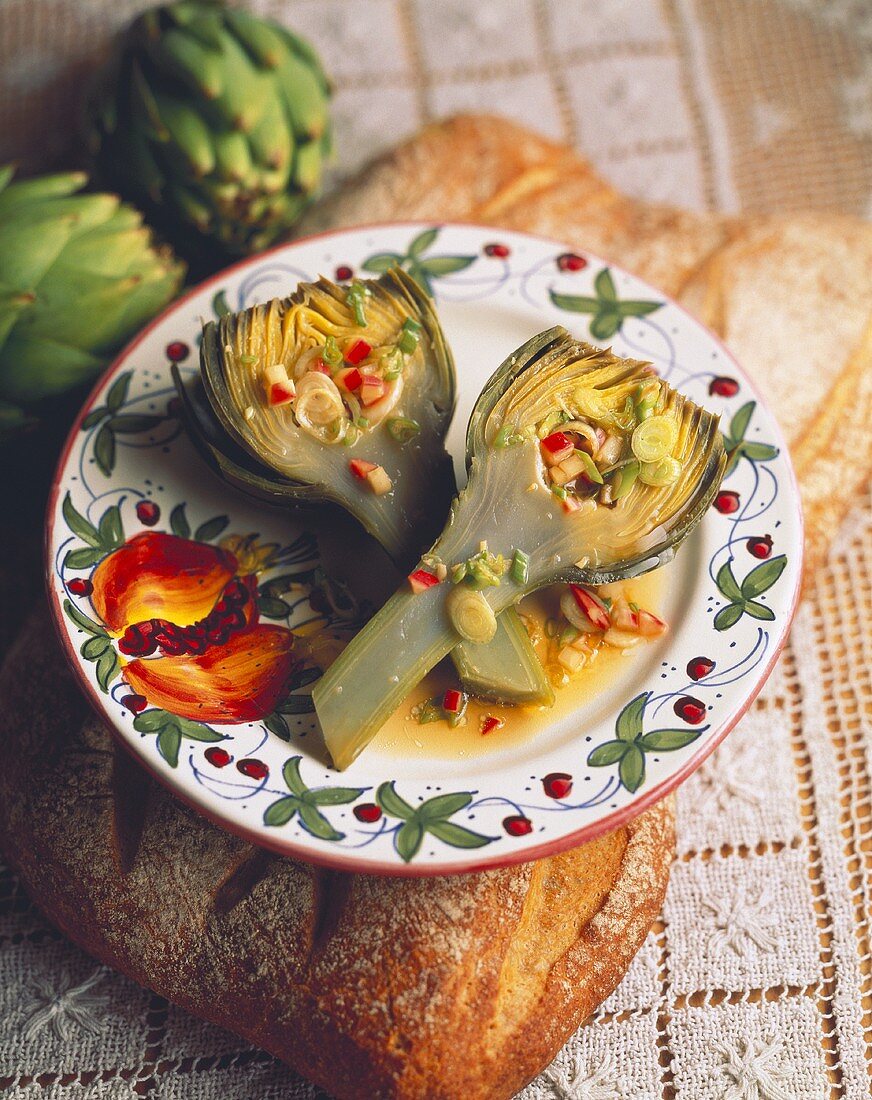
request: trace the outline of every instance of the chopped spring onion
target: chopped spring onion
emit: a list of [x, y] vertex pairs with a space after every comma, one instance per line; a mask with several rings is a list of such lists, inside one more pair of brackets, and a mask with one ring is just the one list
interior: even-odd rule
[[562, 410], [555, 410], [546, 417], [538, 427], [536, 433], [539, 439], [544, 439], [554, 432], [555, 429], [571, 418]]
[[665, 415], [651, 416], [640, 423], [633, 432], [631, 439], [631, 448], [635, 457], [642, 463], [656, 463], [670, 454], [677, 440], [678, 428], [674, 418]]
[[529, 566], [530, 560], [528, 554], [521, 550], [516, 548], [514, 551], [510, 569], [510, 574], [513, 581], [519, 585], [523, 585], [527, 583], [529, 575]]
[[461, 562], [451, 567], [451, 577], [452, 583], [457, 584], [464, 580], [468, 571], [468, 567], [466, 562]]
[[681, 474], [681, 464], [670, 454], [656, 462], [642, 462], [639, 474], [639, 480], [648, 485], [659, 488], [673, 484]]
[[334, 336], [330, 335], [326, 339], [324, 347], [321, 353], [321, 357], [325, 363], [334, 368], [338, 367], [342, 363], [343, 359], [342, 352]]
[[467, 560], [465, 578], [471, 586], [479, 589], [487, 587], [497, 587], [501, 582], [501, 578], [505, 573], [508, 567], [502, 554], [494, 555], [488, 551], [485, 543], [481, 549]]
[[426, 700], [416, 711], [416, 717], [419, 724], [428, 724], [434, 722], [443, 720], [445, 716], [440, 699]]
[[613, 492], [612, 497], [616, 501], [627, 495], [633, 487], [639, 475], [641, 464], [636, 460], [631, 460], [616, 470], [612, 479]]
[[353, 423], [348, 425], [345, 435], [342, 441], [343, 445], [350, 446], [354, 445], [360, 438], [362, 433], [358, 427]]
[[603, 484], [603, 477], [595, 463], [588, 453], [577, 449], [575, 453], [581, 461], [584, 467], [584, 475], [588, 480], [600, 485]]
[[452, 625], [457, 633], [467, 641], [480, 644], [490, 642], [496, 633], [496, 618], [494, 612], [481, 592], [462, 585], [457, 585], [451, 589], [446, 600], [446, 609]]
[[563, 486], [555, 485], [551, 485], [551, 491], [561, 502], [567, 500], [567, 490]]
[[239, 357], [239, 361], [247, 365], [250, 365], [258, 362], [258, 356], [245, 354]]
[[356, 324], [360, 327], [365, 327], [367, 323], [365, 304], [366, 298], [371, 297], [371, 291], [366, 285], [358, 280], [354, 280], [347, 291], [346, 298], [346, 302], [351, 308], [354, 314]]
[[638, 387], [635, 394], [634, 409], [635, 416], [639, 421], [643, 421], [652, 415], [658, 401], [660, 389], [659, 385], [655, 382]]
[[415, 419], [399, 416], [391, 418], [386, 421], [387, 430], [394, 440], [403, 445], [409, 442], [418, 435], [421, 429], [420, 424]]
[[410, 355], [414, 353], [418, 346], [419, 340], [419, 333], [421, 329], [420, 323], [408, 317], [404, 322], [402, 330], [399, 337], [397, 346], [402, 353], [406, 355]]
[[504, 424], [500, 429], [494, 438], [493, 445], [496, 448], [501, 449], [519, 444], [524, 441], [525, 437], [523, 433], [518, 431], [512, 424]]

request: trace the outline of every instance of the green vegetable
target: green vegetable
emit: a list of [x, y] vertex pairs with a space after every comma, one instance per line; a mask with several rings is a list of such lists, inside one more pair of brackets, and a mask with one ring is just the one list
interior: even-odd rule
[[282, 25], [209, 0], [182, 0], [144, 12], [129, 28], [114, 59], [101, 74], [89, 108], [89, 140], [101, 173], [123, 194], [139, 202], [174, 240], [186, 231], [190, 243], [209, 244], [226, 253], [247, 253], [265, 248], [293, 226], [318, 189], [331, 146], [328, 81], [313, 48]]
[[157, 248], [142, 224], [141, 216], [113, 195], [99, 193], [77, 194], [88, 182], [84, 173], [68, 173], [12, 182], [13, 168], [0, 168], [0, 439], [33, 423], [38, 403], [91, 381], [102, 371], [119, 347], [174, 297], [184, 277], [184, 269], [167, 248]]
[[525, 441], [525, 435], [517, 430], [516, 427], [510, 424], [505, 424], [499, 430], [494, 438], [493, 446], [497, 448], [502, 448], [516, 445]]
[[[562, 580], [594, 585], [634, 576], [672, 558], [675, 549], [706, 512], [720, 482], [726, 460], [716, 418], [661, 383], [662, 411], [682, 427], [676, 438], [676, 458], [682, 463], [683, 475], [678, 483], [659, 489], [636, 483], [615, 507], [599, 507], [570, 516], [551, 514], [542, 492], [527, 492], [529, 484], [542, 476], [537, 442], [530, 440], [526, 446], [496, 450], [487, 445], [497, 422], [540, 423], [583, 385], [595, 388], [619, 408], [645, 375], [646, 366], [576, 341], [561, 327], [539, 334], [512, 355], [489, 381], [474, 408], [467, 435], [469, 483], [453, 504], [450, 519], [433, 549], [445, 561], [470, 561], [482, 540], [495, 547], [508, 538], [531, 547], [525, 586], [500, 584], [477, 591], [496, 617], [529, 591]], [[321, 679], [312, 693], [327, 745], [336, 767], [348, 767], [410, 690], [458, 641], [447, 601], [465, 586], [438, 585], [417, 596], [404, 587], [370, 620]]]
[[362, 281], [355, 280], [348, 289], [346, 296], [346, 303], [352, 308], [356, 323], [360, 327], [366, 327], [367, 323], [366, 308], [365, 310], [366, 299], [372, 295], [369, 289]]
[[603, 484], [603, 477], [592, 458], [587, 452], [576, 449], [576, 453], [585, 466], [584, 475], [591, 481], [597, 484]]
[[406, 417], [395, 417], [387, 419], [386, 423], [387, 429], [393, 438], [402, 445], [410, 442], [421, 432], [421, 427], [417, 420]]
[[[201, 389], [188, 389], [175, 374], [193, 439], [211, 466], [227, 481], [257, 498], [284, 505], [329, 500], [348, 510], [379, 541], [402, 568], [418, 559], [420, 547], [432, 542], [444, 521], [455, 486], [451, 461], [444, 449], [444, 437], [453, 411], [455, 378], [452, 360], [430, 300], [409, 276], [396, 267], [368, 285], [367, 307], [373, 334], [393, 334], [411, 318], [426, 333], [425, 354], [411, 361], [402, 401], [410, 416], [397, 419], [401, 435], [413, 424], [417, 429], [401, 449], [389, 422], [369, 428], [366, 458], [384, 467], [393, 476], [393, 493], [381, 496], [361, 491], [348, 470], [349, 449], [332, 445], [331, 439], [352, 447], [362, 436], [358, 421], [341, 424], [323, 441], [298, 427], [292, 415], [279, 416], [264, 403], [258, 377], [238, 365], [254, 348], [266, 363], [276, 361], [283, 339], [282, 322], [290, 309], [304, 309], [313, 326], [322, 330], [330, 317], [337, 345], [355, 336], [355, 319], [344, 288], [325, 280], [300, 286], [292, 297], [226, 316], [205, 326], [201, 358]], [[456, 660], [493, 694], [528, 703], [549, 700], [551, 688], [530, 644], [523, 649], [513, 628], [513, 610], [488, 647], [462, 646]], [[348, 318], [345, 328], [335, 322], [344, 310]]]
[[613, 499], [617, 501], [626, 496], [632, 489], [639, 476], [641, 465], [637, 460], [631, 460], [618, 468], [613, 477], [614, 488]]
[[631, 437], [631, 448], [636, 458], [643, 464], [657, 463], [671, 453], [677, 438], [678, 426], [674, 417], [662, 414], [643, 420], [635, 429]]
[[336, 368], [342, 364], [343, 360], [343, 355], [334, 335], [328, 335], [325, 341], [321, 356], [327, 365]]
[[516, 584], [525, 585], [528, 579], [530, 558], [525, 552], [519, 549], [515, 549], [512, 560], [510, 572], [512, 579]]

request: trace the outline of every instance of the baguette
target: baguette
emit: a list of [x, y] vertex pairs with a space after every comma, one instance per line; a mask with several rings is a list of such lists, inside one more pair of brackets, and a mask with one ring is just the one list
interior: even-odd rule
[[340, 1099], [391, 1098], [398, 1100], [492, 1100], [512, 1095], [550, 1062], [579, 1023], [616, 987], [662, 905], [674, 845], [672, 803], [666, 800], [624, 829], [548, 860], [474, 875], [400, 880], [332, 872], [277, 857], [216, 828], [151, 782], [90, 711], [65, 667], [45, 608], [31, 618], [0, 673], [4, 767], [0, 772], [0, 843], [37, 905], [76, 943], [104, 962], [176, 1003], [268, 1050]]

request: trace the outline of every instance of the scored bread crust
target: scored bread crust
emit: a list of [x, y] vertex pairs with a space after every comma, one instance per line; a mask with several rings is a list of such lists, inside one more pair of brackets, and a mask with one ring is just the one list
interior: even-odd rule
[[45, 608], [24, 629], [0, 674], [4, 768], [0, 772], [0, 843], [36, 903], [68, 936], [98, 958], [199, 1016], [231, 1030], [271, 1052], [339, 1098], [394, 1098], [401, 1100], [491, 1100], [512, 1095], [551, 1061], [570, 1034], [618, 984], [660, 909], [675, 848], [672, 801], [663, 801], [632, 824], [580, 848], [539, 862], [484, 873], [442, 878], [398, 879], [333, 872], [274, 856], [214, 827], [148, 779], [88, 708], [61, 656]]
[[812, 578], [841, 522], [866, 485], [872, 466], [872, 233], [872, 225], [858, 219], [826, 213], [725, 216], [711, 212], [696, 213], [630, 198], [614, 190], [577, 154], [502, 118], [470, 114], [435, 123], [364, 170], [338, 194], [312, 208], [297, 233], [382, 221], [412, 220], [475, 222], [547, 236], [621, 265], [673, 297], [721, 337], [765, 395], [786, 437], [800, 484], [806, 524], [805, 578]]

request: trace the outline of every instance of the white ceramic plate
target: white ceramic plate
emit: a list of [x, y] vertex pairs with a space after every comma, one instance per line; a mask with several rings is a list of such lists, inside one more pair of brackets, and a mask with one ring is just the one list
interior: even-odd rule
[[[397, 224], [333, 233], [284, 246], [227, 270], [173, 305], [126, 349], [90, 396], [62, 455], [47, 518], [48, 581], [57, 624], [70, 660], [90, 696], [122, 740], [160, 780], [217, 823], [284, 854], [349, 870], [421, 875], [482, 869], [550, 854], [618, 826], [670, 791], [695, 769], [734, 725], [761, 687], [783, 644], [796, 602], [801, 572], [802, 528], [798, 492], [779, 429], [745, 374], [714, 336], [665, 296], [626, 272], [547, 240], [474, 226]], [[292, 630], [324, 613], [316, 570], [319, 516], [284, 514], [252, 504], [219, 483], [202, 464], [176, 418], [169, 364], [194, 373], [201, 320], [290, 292], [298, 280], [375, 272], [387, 263], [386, 253], [430, 283], [457, 364], [460, 398], [448, 441], [460, 479], [466, 418], [485, 381], [511, 350], [538, 331], [560, 322], [575, 334], [653, 363], [665, 379], [717, 413], [738, 457], [713, 508], [672, 566], [664, 602], [670, 633], [627, 658], [605, 688], [567, 713], [543, 714], [535, 736], [520, 743], [491, 738], [485, 755], [412, 757], [375, 745], [341, 775], [326, 766], [302, 674], [290, 698], [275, 699], [275, 668], [284, 668]], [[155, 587], [166, 586], [167, 607], [190, 596], [192, 585], [220, 588], [236, 573], [256, 578], [262, 596], [260, 621], [235, 634], [231, 653], [218, 638], [202, 659], [164, 657], [150, 669], [144, 695], [128, 686], [117, 635], [145, 615]], [[97, 615], [90, 596], [96, 570], [115, 587], [111, 614]], [[218, 703], [232, 722], [209, 719]]]

